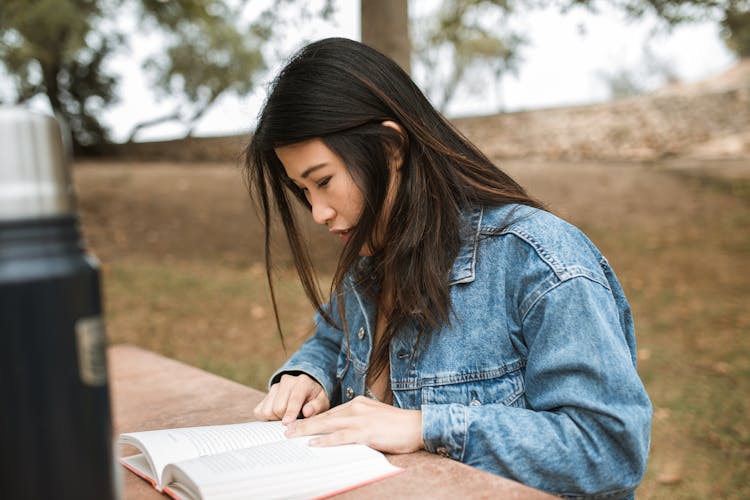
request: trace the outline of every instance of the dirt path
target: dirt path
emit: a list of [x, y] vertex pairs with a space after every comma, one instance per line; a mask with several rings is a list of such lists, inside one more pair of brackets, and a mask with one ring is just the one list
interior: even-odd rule
[[[100, 163], [82, 162], [74, 169], [80, 208], [88, 231], [87, 236], [92, 247], [106, 260], [137, 255], [170, 258], [220, 259], [240, 265], [256, 262], [262, 253], [262, 231], [246, 193], [240, 169], [234, 165], [162, 163]], [[564, 163], [513, 160], [500, 163], [502, 167], [557, 213], [577, 224], [604, 231], [622, 226], [639, 226], [652, 235], [694, 217], [707, 194], [697, 195], [696, 185], [709, 184], [719, 179], [723, 182], [743, 182], [750, 178], [750, 165], [738, 162], [717, 162], [709, 165], [693, 161], [673, 162], [658, 165], [618, 164]], [[327, 235], [311, 225], [311, 235], [325, 243]], [[321, 244], [323, 258], [336, 258], [335, 246], [329, 251]], [[672, 172], [696, 179], [691, 185], [674, 176]], [[712, 202], [726, 205], [717, 191], [711, 198]]]

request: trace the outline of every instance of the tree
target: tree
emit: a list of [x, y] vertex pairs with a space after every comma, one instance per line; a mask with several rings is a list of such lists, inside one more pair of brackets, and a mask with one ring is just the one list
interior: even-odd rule
[[406, 71], [411, 73], [411, 62], [412, 48], [409, 34], [408, 17], [408, 0], [360, 0], [361, 36], [362, 42], [388, 55]]
[[108, 4], [83, 0], [39, 0], [32, 2], [21, 0], [4, 0], [0, 12], [0, 54], [3, 65], [12, 78], [16, 94], [15, 102], [22, 103], [40, 94], [46, 95], [53, 111], [66, 119], [78, 144], [96, 144], [106, 138], [106, 131], [95, 116], [115, 100], [115, 79], [103, 71], [103, 62], [120, 40], [117, 34], [104, 29], [95, 31], [92, 25], [103, 22]]
[[[254, 23], [241, 22], [243, 9], [249, 0], [2, 0], [0, 7], [0, 65], [13, 85], [12, 103], [21, 103], [44, 97], [54, 112], [67, 121], [72, 131], [77, 152], [109, 141], [108, 131], [100, 120], [102, 112], [116, 102], [118, 78], [109, 65], [112, 56], [124, 50], [130, 37], [116, 20], [125, 12], [139, 18], [138, 36], [158, 32], [167, 49], [154, 54], [146, 63], [146, 70], [161, 93], [179, 101], [167, 115], [154, 117], [134, 127], [130, 139], [142, 128], [169, 120], [184, 122], [189, 135], [193, 124], [225, 93], [247, 94], [264, 65], [260, 49], [274, 31], [285, 27], [273, 13], [281, 4], [293, 6], [310, 18], [307, 3], [300, 0], [274, 0]], [[525, 37], [513, 31], [508, 21], [514, 16], [531, 9], [555, 6], [564, 11], [580, 7], [595, 10], [604, 0], [442, 0], [438, 14], [424, 19], [414, 19], [411, 27], [406, 23], [408, 0], [361, 0], [363, 40], [389, 54], [408, 71], [410, 66], [409, 47], [413, 47], [414, 59], [425, 74], [420, 78], [429, 96], [443, 109], [470, 74], [476, 85], [487, 86], [518, 66]], [[750, 56], [750, 0], [618, 0], [615, 4], [634, 19], [654, 11], [669, 26], [698, 19], [712, 19], [721, 24], [728, 46], [742, 57]], [[336, 0], [322, 0], [323, 8], [313, 15], [325, 17], [335, 8]], [[436, 68], [452, 68], [440, 76]]]
[[[619, 5], [632, 17], [637, 18], [642, 16], [649, 11], [653, 12], [670, 26], [700, 20], [712, 20], [719, 23], [722, 29], [723, 35], [728, 48], [741, 58], [750, 57], [750, 0], [625, 0]], [[596, 4], [595, 0], [585, 0], [582, 2], [591, 8], [595, 8]]]
[[[516, 54], [514, 49], [522, 39], [514, 34], [502, 37], [481, 25], [478, 20], [467, 14], [479, 2], [450, 0], [444, 2], [437, 16], [432, 16], [427, 19], [409, 20], [408, 0], [360, 0], [362, 42], [388, 55], [408, 72], [412, 71], [412, 56], [419, 64], [419, 68], [430, 76], [415, 75], [417, 79], [423, 82], [423, 88], [439, 109], [445, 109], [458, 87], [465, 79], [467, 73], [477, 74], [483, 70], [490, 72], [493, 78], [504, 71], [515, 69]], [[442, 78], [434, 74], [438, 67], [451, 68]], [[410, 29], [416, 33], [415, 37], [410, 36]], [[450, 64], [438, 64], [450, 60]]]
[[[184, 96], [183, 103], [166, 118], [177, 118], [189, 124], [198, 119], [221, 94], [231, 91], [242, 93], [249, 91], [254, 77], [264, 66], [259, 46], [270, 35], [267, 25], [261, 23], [245, 27], [238, 24], [239, 12], [220, 0], [187, 0], [168, 2], [157, 0], [4, 0], [0, 9], [0, 61], [12, 79], [15, 92], [14, 103], [22, 103], [41, 95], [46, 97], [53, 111], [68, 123], [73, 134], [74, 148], [77, 152], [89, 151], [108, 141], [108, 132], [99, 119], [100, 113], [116, 101], [117, 76], [107, 68], [108, 58], [126, 46], [127, 36], [114, 20], [127, 9], [139, 16], [141, 32], [159, 32], [167, 41], [167, 50], [149, 59], [147, 69], [162, 92]], [[166, 119], [162, 117], [148, 122], [155, 123]]]
[[[186, 136], [191, 135], [194, 126], [220, 95], [230, 91], [240, 95], [250, 92], [255, 84], [252, 75], [265, 68], [259, 47], [271, 34], [265, 23], [252, 25], [248, 32], [240, 31], [235, 23], [242, 9], [231, 9], [225, 2], [198, 0], [166, 3], [159, 0], [141, 0], [142, 8], [141, 14], [144, 22], [151, 23], [154, 29], [161, 27], [168, 29], [168, 40], [164, 54], [155, 55], [146, 61], [145, 68], [152, 76], [157, 89], [165, 96], [183, 96], [182, 103], [171, 113], [145, 124], [149, 126], [153, 123], [176, 119], [188, 125]], [[130, 141], [142, 125], [136, 125], [130, 135]]]
[[[472, 75], [472, 80], [478, 86], [496, 82], [504, 73], [516, 71], [520, 59], [518, 49], [525, 41], [525, 37], [509, 28], [505, 21], [511, 10], [509, 5], [498, 5], [493, 3], [473, 0], [444, 0], [437, 14], [426, 18], [413, 20], [415, 36], [415, 59], [419, 62], [424, 74], [420, 76], [425, 91], [437, 108], [444, 111], [454, 97], [459, 86], [465, 83], [468, 75]], [[438, 69], [442, 68], [448, 68], [441, 76]]]
[[724, 37], [728, 47], [732, 50], [739, 56], [745, 58], [750, 57], [750, 1], [746, 0], [731, 0], [724, 10], [721, 22]]
[[[557, 7], [563, 13], [575, 8], [583, 8], [595, 12], [604, 4], [604, 0], [442, 0], [436, 14], [411, 20], [410, 31], [393, 19], [389, 23], [381, 20], [387, 15], [384, 8], [373, 14], [373, 0], [362, 0], [362, 40], [396, 58], [397, 53], [389, 52], [388, 47], [413, 45], [413, 58], [416, 63], [415, 76], [437, 107], [445, 110], [459, 87], [470, 81], [486, 87], [497, 81], [507, 72], [514, 72], [521, 61], [520, 51], [527, 39], [524, 35], [513, 30], [509, 21], [516, 15], [535, 9]], [[713, 20], [722, 26], [727, 45], [742, 58], [750, 55], [750, 0], [618, 0], [614, 5], [632, 19], [639, 19], [651, 12], [664, 21], [667, 29], [679, 24], [700, 20]], [[622, 75], [610, 75], [614, 84], [626, 83]], [[618, 94], [634, 92], [636, 87], [613, 89]], [[377, 16], [377, 22], [372, 22], [371, 16]], [[379, 26], [385, 27], [380, 30], [372, 29]], [[384, 43], [385, 36], [390, 42]], [[405, 4], [405, 0], [396, 3]]]
[[673, 64], [670, 60], [659, 57], [647, 46], [640, 61], [632, 67], [626, 67], [622, 66], [613, 68], [607, 71], [600, 72], [599, 77], [609, 89], [610, 99], [618, 99], [638, 95], [663, 85], [675, 83], [679, 80]]

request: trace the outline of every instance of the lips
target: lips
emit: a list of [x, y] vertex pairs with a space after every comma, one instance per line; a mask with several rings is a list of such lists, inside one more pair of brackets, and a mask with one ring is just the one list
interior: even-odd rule
[[347, 242], [354, 228], [349, 228], [347, 229], [330, 229], [329, 231], [334, 235], [338, 236], [343, 243]]

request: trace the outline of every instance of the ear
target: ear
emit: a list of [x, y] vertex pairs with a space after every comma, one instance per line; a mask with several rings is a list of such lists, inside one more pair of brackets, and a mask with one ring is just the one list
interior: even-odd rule
[[386, 120], [381, 123], [384, 126], [392, 129], [399, 133], [401, 137], [401, 143], [397, 149], [391, 152], [391, 166], [394, 166], [397, 170], [400, 169], [403, 164], [404, 152], [407, 142], [407, 137], [401, 125], [394, 121], [390, 120]]

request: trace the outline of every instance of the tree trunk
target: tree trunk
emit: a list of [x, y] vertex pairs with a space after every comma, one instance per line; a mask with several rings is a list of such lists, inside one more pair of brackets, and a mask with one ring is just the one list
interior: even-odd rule
[[361, 16], [361, 37], [363, 43], [378, 50], [391, 58], [403, 68], [408, 74], [410, 72], [411, 46], [408, 27], [408, 0], [360, 0]]

